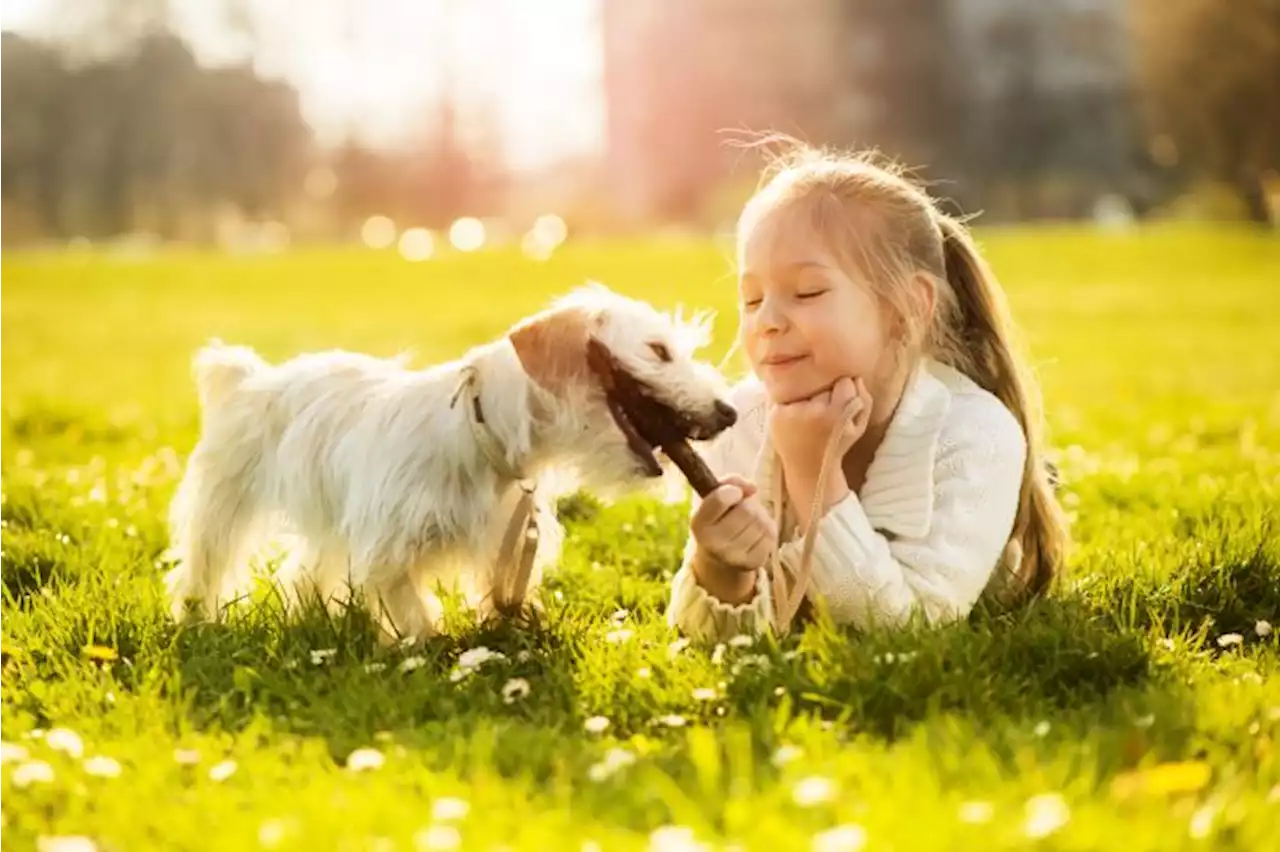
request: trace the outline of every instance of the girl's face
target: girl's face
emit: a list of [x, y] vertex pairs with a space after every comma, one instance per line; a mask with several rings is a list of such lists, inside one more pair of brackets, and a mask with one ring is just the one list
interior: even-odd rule
[[878, 300], [866, 282], [850, 277], [857, 274], [842, 268], [812, 228], [779, 226], [786, 215], [770, 217], [749, 232], [741, 247], [739, 288], [741, 317], [740, 337], [753, 369], [775, 405], [797, 402], [827, 389], [842, 377], [863, 378], [874, 399], [880, 400], [880, 391], [891, 384], [895, 360], [887, 353], [886, 322]]

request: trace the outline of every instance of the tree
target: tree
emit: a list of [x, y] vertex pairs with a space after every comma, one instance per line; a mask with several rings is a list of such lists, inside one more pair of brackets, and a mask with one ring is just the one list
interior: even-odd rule
[[1253, 220], [1264, 223], [1270, 221], [1262, 187], [1266, 174], [1280, 170], [1280, 2], [1276, 0], [1134, 0], [1139, 80], [1151, 137], [1160, 140], [1184, 171], [1220, 180], [1235, 187]]

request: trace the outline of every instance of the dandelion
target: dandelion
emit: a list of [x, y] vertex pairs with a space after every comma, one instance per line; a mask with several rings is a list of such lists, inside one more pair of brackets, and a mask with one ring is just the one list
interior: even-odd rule
[[470, 809], [469, 801], [456, 797], [441, 797], [434, 801], [432, 807], [432, 820], [438, 822], [446, 822], [462, 820], [466, 817]]
[[92, 839], [86, 836], [72, 835], [65, 836], [41, 836], [37, 838], [36, 848], [38, 852], [96, 852], [98, 847]]
[[337, 652], [336, 648], [310, 650], [310, 658], [313, 665], [321, 665], [333, 658]]
[[1254, 629], [1255, 635], [1260, 638], [1264, 638], [1270, 635], [1273, 631], [1272, 625], [1266, 620], [1258, 620], [1255, 624]]
[[968, 801], [961, 804], [958, 813], [958, 817], [961, 822], [975, 825], [984, 824], [990, 821], [994, 815], [994, 809], [991, 803], [983, 801]]
[[793, 787], [792, 796], [796, 804], [802, 807], [812, 807], [826, 803], [834, 799], [836, 792], [836, 786], [832, 780], [824, 777], [816, 776], [810, 776], [801, 780]]
[[530, 691], [530, 684], [525, 678], [512, 678], [505, 683], [502, 689], [502, 696], [504, 703], [509, 705], [527, 696]]
[[1041, 839], [1054, 833], [1066, 825], [1070, 818], [1070, 810], [1064, 799], [1057, 793], [1036, 795], [1028, 800], [1025, 806], [1024, 834], [1030, 839]]
[[83, 768], [88, 775], [103, 778], [116, 778], [121, 774], [122, 770], [120, 763], [111, 757], [103, 756], [95, 756], [85, 761]]
[[657, 721], [664, 726], [672, 728], [679, 728], [684, 727], [687, 723], [686, 718], [678, 714], [670, 714], [659, 717]]
[[7, 763], [27, 760], [29, 753], [27, 748], [18, 744], [4, 741], [0, 743], [0, 763]]
[[627, 642], [633, 635], [633, 630], [625, 628], [621, 628], [612, 630], [605, 634], [605, 641], [611, 644], [621, 644]]
[[237, 771], [237, 763], [233, 760], [227, 759], [216, 764], [209, 769], [208, 777], [213, 781], [220, 783], [230, 778]]
[[15, 787], [24, 788], [34, 784], [41, 784], [52, 783], [55, 776], [52, 767], [45, 761], [35, 760], [19, 764], [12, 772], [11, 779]]
[[601, 734], [610, 727], [610, 720], [606, 717], [597, 715], [589, 718], [584, 723], [584, 728], [588, 733], [597, 734]]
[[45, 739], [50, 748], [64, 753], [73, 758], [79, 759], [83, 754], [83, 741], [77, 733], [69, 729], [63, 728], [55, 728], [48, 732]]
[[620, 748], [612, 748], [606, 754], [604, 759], [592, 765], [588, 771], [588, 776], [591, 781], [599, 783], [607, 779], [622, 769], [635, 763], [636, 758], [630, 751]]
[[427, 660], [421, 656], [414, 655], [407, 657], [400, 662], [397, 669], [402, 673], [409, 673], [425, 665]]
[[414, 848], [423, 852], [442, 852], [459, 848], [462, 842], [460, 833], [454, 826], [446, 825], [432, 825], [414, 835]]
[[200, 762], [200, 756], [199, 752], [193, 749], [175, 749], [173, 755], [174, 761], [181, 765], [194, 765]]
[[1225, 648], [1242, 645], [1243, 637], [1240, 633], [1227, 633], [1218, 637], [1217, 641], [1218, 647]]
[[857, 852], [865, 846], [867, 841], [867, 833], [863, 827], [853, 824], [846, 824], [828, 830], [815, 835], [812, 840], [812, 852]]
[[381, 768], [385, 762], [385, 757], [379, 750], [369, 747], [362, 747], [350, 753], [346, 762], [346, 768], [351, 771], [356, 772], [375, 770]]
[[702, 701], [711, 701], [716, 699], [717, 694], [715, 689], [706, 687], [695, 688], [692, 692], [692, 696], [695, 700]]

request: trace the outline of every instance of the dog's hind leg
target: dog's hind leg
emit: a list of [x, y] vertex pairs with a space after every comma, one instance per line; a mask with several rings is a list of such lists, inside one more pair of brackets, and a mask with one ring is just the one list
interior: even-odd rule
[[204, 454], [198, 448], [175, 497], [171, 513], [172, 551], [178, 565], [165, 577], [172, 614], [179, 620], [186, 614], [189, 601], [194, 601], [204, 616], [214, 617], [227, 592], [238, 585], [238, 574], [245, 567], [238, 563], [258, 519], [257, 499], [252, 490], [253, 475], [249, 469], [226, 470], [205, 463]]
[[442, 615], [439, 601], [433, 596], [425, 596], [420, 593], [410, 572], [377, 574], [364, 587], [367, 602], [374, 616], [382, 626], [382, 640], [386, 643], [399, 639], [420, 639], [435, 634]]
[[319, 544], [306, 540], [290, 553], [276, 575], [276, 582], [280, 588], [289, 609], [295, 610], [308, 602], [318, 602], [331, 612], [335, 612], [350, 602], [352, 589], [349, 552], [340, 542], [331, 541]]

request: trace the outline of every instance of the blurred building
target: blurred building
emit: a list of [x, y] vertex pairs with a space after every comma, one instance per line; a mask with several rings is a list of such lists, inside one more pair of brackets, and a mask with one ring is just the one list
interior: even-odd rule
[[1123, 180], [1131, 145], [1125, 4], [1106, 0], [727, 0], [604, 0], [605, 87], [608, 113], [606, 153], [612, 193], [630, 218], [719, 216], [714, 195], [727, 179], [747, 185], [759, 162], [726, 142], [725, 130], [780, 131], [817, 143], [877, 147], [948, 181], [945, 192], [966, 206], [1003, 207], [1009, 216], [1078, 214], [1088, 207], [1094, 184], [1112, 186]]

